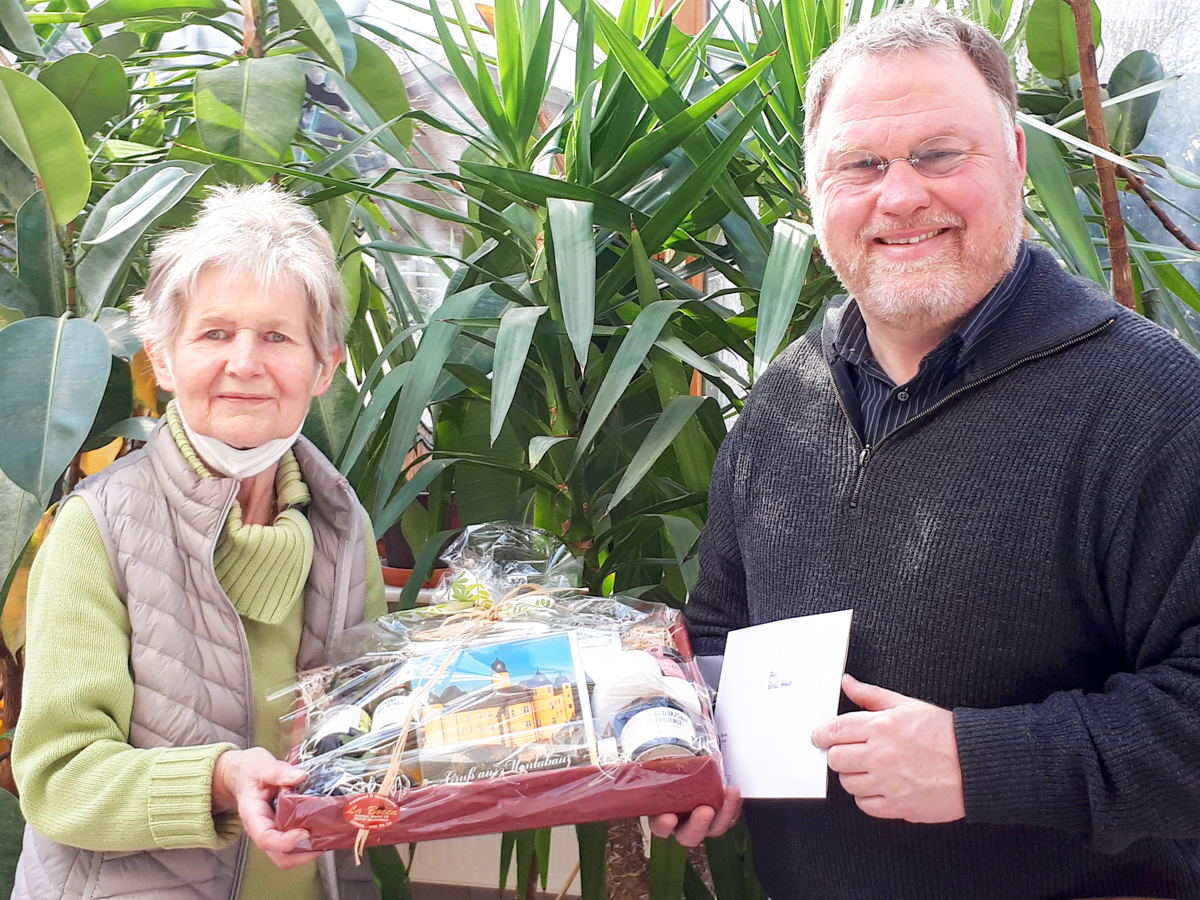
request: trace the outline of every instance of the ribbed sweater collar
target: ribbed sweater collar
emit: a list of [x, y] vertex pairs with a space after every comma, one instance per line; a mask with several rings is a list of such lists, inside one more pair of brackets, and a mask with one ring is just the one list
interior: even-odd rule
[[[279, 512], [271, 525], [243, 524], [240, 504], [234, 502], [214, 550], [214, 567], [221, 586], [242, 616], [271, 625], [281, 624], [301, 599], [312, 563], [314, 540], [310, 524], [301, 510], [310, 500], [309, 492], [301, 477], [299, 464], [290, 449], [280, 461], [276, 474], [275, 487]], [[188, 441], [173, 400], [167, 410], [168, 427], [181, 453], [200, 478], [213, 477]]]

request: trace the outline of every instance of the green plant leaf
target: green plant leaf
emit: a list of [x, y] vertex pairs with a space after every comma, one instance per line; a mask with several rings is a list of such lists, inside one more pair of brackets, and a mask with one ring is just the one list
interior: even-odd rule
[[2, 612], [4, 596], [2, 590], [14, 568], [20, 560], [26, 545], [41, 519], [43, 510], [38, 498], [20, 488], [0, 470], [0, 612]]
[[6, 899], [14, 884], [17, 863], [21, 850], [25, 827], [25, 823], [17, 797], [0, 788], [0, 891]]
[[0, 266], [0, 306], [18, 311], [25, 317], [31, 317], [39, 314], [39, 307], [37, 299], [24, 282], [5, 267]]
[[391, 525], [403, 510], [403, 506], [394, 510], [394, 518], [389, 518], [393, 505], [388, 499], [400, 478], [404, 459], [414, 443], [420, 419], [428, 405], [442, 368], [462, 328], [445, 320], [468, 316], [479, 298], [490, 289], [488, 285], [481, 285], [450, 296], [431, 316], [412, 363], [411, 371], [401, 391], [382, 464], [371, 518], [381, 532]]
[[649, 900], [681, 900], [682, 896], [687, 862], [687, 849], [678, 843], [673, 837], [664, 839], [654, 835], [652, 838], [649, 880]]
[[1018, 123], [1027, 126], [1024, 130], [1028, 136], [1031, 128], [1045, 133], [1089, 154], [1106, 159], [1115, 164], [1140, 173], [1146, 174], [1150, 171], [1133, 159], [1124, 158], [1108, 150], [1103, 149], [1052, 125], [1048, 124], [1037, 117], [1018, 112], [1016, 116]]
[[637, 222], [639, 227], [650, 219], [647, 215], [630, 206], [601, 192], [579, 185], [545, 176], [463, 160], [460, 167], [486, 182], [528, 202], [541, 206], [546, 206], [550, 198], [560, 198], [593, 204], [595, 224], [601, 227], [628, 234], [631, 220]]
[[90, 162], [79, 128], [71, 114], [48, 88], [21, 72], [0, 66], [0, 138], [41, 181], [56, 224], [65, 225], [76, 217], [86, 204], [91, 186]]
[[538, 861], [542, 890], [546, 889], [550, 861], [551, 829], [544, 828], [534, 831], [534, 847]]
[[146, 19], [179, 19], [190, 12], [217, 13], [224, 13], [227, 8], [221, 0], [103, 0], [105, 1], [91, 8], [80, 21], [81, 26], [102, 25], [129, 20]]
[[642, 480], [703, 403], [706, 397], [684, 395], [674, 397], [657, 419], [628, 465], [607, 507], [606, 514], [610, 513]]
[[38, 191], [23, 204], [16, 217], [18, 276], [37, 301], [37, 310], [40, 315], [56, 317], [66, 311], [66, 290], [63, 252], [58, 240], [54, 220], [44, 191]]
[[516, 839], [518, 832], [510, 832], [502, 833], [500, 860], [499, 879], [499, 891], [502, 897], [507, 888], [508, 880]]
[[596, 275], [592, 204], [558, 198], [550, 198], [547, 203], [563, 318], [574, 354], [581, 368], [585, 367], [595, 319]]
[[37, 317], [16, 322], [0, 331], [0, 469], [21, 488], [40, 499], [48, 499], [50, 491], [88, 435], [105, 392], [112, 361], [108, 340], [102, 329], [93, 322], [81, 319]]
[[757, 308], [757, 322], [755, 343], [754, 380], [760, 378], [782, 343], [803, 287], [815, 240], [815, 233], [811, 226], [789, 219], [780, 219], [774, 227], [774, 240], [769, 257]]
[[380, 900], [413, 900], [413, 890], [408, 875], [408, 869], [401, 858], [399, 846], [367, 847], [372, 872], [380, 888]]
[[90, 138], [110, 119], [123, 113], [129, 103], [129, 91], [124, 70], [119, 59], [112, 55], [96, 56], [90, 53], [77, 53], [65, 57], [51, 64], [40, 73], [39, 82], [53, 92], [73, 116], [82, 135]]
[[1166, 167], [1173, 180], [1182, 185], [1194, 189], [1200, 189], [1200, 176], [1186, 169], [1170, 164], [1166, 164]]
[[108, 338], [112, 355], [129, 362], [143, 346], [141, 338], [135, 333], [133, 317], [126, 310], [114, 307], [109, 307], [101, 310], [95, 321], [104, 331]]
[[705, 839], [705, 848], [716, 895], [723, 900], [767, 900], [766, 895], [755, 877], [748, 831], [743, 821], [739, 820], [729, 831], [719, 837]]
[[26, 167], [16, 155], [0, 139], [0, 208], [16, 211], [37, 189], [34, 173]]
[[[1159, 94], [1156, 92], [1143, 97], [1117, 104], [1119, 119], [1116, 129], [1109, 135], [1111, 148], [1119, 154], [1125, 155], [1133, 151], [1144, 138], [1149, 121], [1157, 105]], [[1114, 69], [1108, 83], [1109, 95], [1116, 97], [1164, 79], [1164, 69], [1155, 54], [1147, 50], [1137, 50], [1122, 59]]]
[[[350, 83], [379, 115], [383, 121], [390, 121], [410, 111], [410, 104], [406, 85], [395, 64], [383, 48], [361, 35], [355, 35], [357, 62], [348, 77]], [[406, 149], [411, 143], [413, 135], [413, 121], [409, 119], [392, 124], [390, 130]]]
[[[1070, 5], [1064, 0], [1034, 0], [1028, 14], [1025, 35], [1030, 63], [1047, 78], [1063, 81], [1080, 72], [1079, 54], [1074, 16]], [[1093, 2], [1092, 13], [1095, 43], [1099, 46], [1101, 38], [1101, 16], [1098, 8]]]
[[685, 877], [683, 887], [683, 893], [685, 900], [716, 900], [708, 889], [703, 880], [690, 861], [685, 865]]
[[373, 388], [370, 379], [364, 382], [363, 389], [371, 391], [371, 396], [365, 407], [354, 422], [352, 431], [339, 461], [339, 469], [345, 473], [350, 472], [358, 461], [359, 457], [374, 435], [376, 429], [402, 387], [408, 375], [411, 363], [406, 361], [387, 373]]
[[[218, 69], [201, 71], [195, 78], [195, 112], [200, 135], [206, 150], [255, 162], [278, 163], [289, 153], [292, 139], [299, 124], [305, 89], [303, 64], [294, 56], [276, 56], [264, 58], [245, 59]], [[249, 173], [259, 181], [266, 180], [266, 173], [248, 166]]]
[[[457, 533], [458, 529], [449, 529], [436, 533], [429, 537], [415, 561], [412, 572], [402, 592], [398, 605], [399, 610], [411, 609], [415, 607], [420, 588], [433, 572], [442, 549], [449, 538]], [[433, 461], [426, 463], [414, 478], [420, 476], [424, 469], [444, 461]], [[413, 491], [409, 503], [416, 499], [417, 491]], [[421, 489], [422, 491], [432, 480], [432, 476]], [[437, 468], [434, 474], [440, 474], [441, 469]], [[455, 460], [444, 460], [451, 465]], [[409, 488], [406, 484], [405, 491]]]
[[[543, 111], [545, 98], [551, 86], [552, 78], [548, 70], [550, 53], [554, 40], [554, 17], [555, 3], [547, 3], [542, 19], [536, 30], [530, 26], [527, 33], [531, 36], [526, 45], [526, 58], [523, 94], [517, 108], [518, 114], [514, 124], [518, 144], [529, 141], [534, 134], [539, 114]], [[537, 4], [526, 1], [523, 8], [530, 18], [536, 22]]]
[[87, 437], [80, 450], [84, 452], [99, 449], [114, 440], [107, 431], [119, 422], [129, 418], [133, 414], [134, 392], [130, 365], [126, 360], [114, 357], [111, 361], [108, 377], [101, 402], [97, 410]]
[[93, 209], [80, 233], [80, 243], [89, 249], [75, 270], [81, 311], [93, 313], [118, 299], [130, 266], [147, 231], [161, 218], [173, 209], [203, 177], [210, 167], [189, 161], [177, 160], [159, 163], [139, 170], [123, 179], [103, 196]]
[[612, 169], [596, 182], [595, 190], [619, 195], [627, 190], [664, 156], [705, 125], [707, 121], [747, 87], [774, 60], [770, 56], [754, 64], [649, 134], [631, 144]]
[[344, 12], [335, 0], [290, 0], [292, 5], [312, 30], [327, 61], [344, 75], [354, 70], [357, 57], [356, 41]]
[[131, 417], [120, 420], [107, 428], [105, 436], [109, 438], [121, 437], [144, 442], [148, 439], [151, 433], [161, 420], [153, 417], [146, 416], [142, 417]]
[[547, 451], [556, 444], [573, 439], [573, 436], [550, 436], [541, 435], [533, 437], [530, 441], [528, 452], [530, 469], [536, 468]]
[[547, 307], [512, 307], [501, 316], [501, 323], [497, 332], [492, 383], [490, 441], [494, 444], [502, 428], [515, 395], [538, 319], [547, 311]]
[[642, 310], [629, 328], [597, 392], [571, 462], [572, 469], [598, 434], [653, 346], [668, 319], [684, 301], [676, 300], [662, 300], [650, 304]]
[[[664, 72], [647, 57], [620, 28], [605, 9], [596, 6], [596, 22], [608, 40], [614, 57], [659, 118], [667, 122], [686, 110], [687, 105]], [[753, 213], [725, 168], [728, 162], [728, 156], [713, 173], [710, 185], [735, 215], [744, 221], [753, 239], [765, 248], [769, 243], [769, 235]], [[715, 140], [707, 130], [700, 130], [682, 142], [683, 150], [699, 169], [709, 167], [709, 157], [724, 155], [721, 148], [714, 149]], [[765, 97], [754, 109], [751, 120], [740, 133], [744, 136], [767, 101]], [[655, 243], [645, 236], [648, 251], [654, 252]], [[702, 192], [690, 198], [693, 204], [702, 199]]]
[[1107, 282], [1080, 207], [1066, 166], [1053, 140], [1043, 132], [1035, 129], [1027, 129], [1026, 134], [1028, 175], [1047, 214], [1072, 258], [1068, 261], [1077, 274], [1088, 277], [1107, 289]]
[[97, 56], [104, 55], [113, 55], [124, 62], [141, 48], [141, 39], [139, 35], [128, 31], [120, 31], [102, 38], [93, 45], [90, 52]]
[[608, 900], [607, 887], [607, 844], [609, 829], [609, 822], [577, 824], [576, 829], [580, 867], [580, 900]]
[[13, 52], [36, 58], [43, 55], [40, 43], [35, 32], [26, 15], [20, 0], [0, 0], [0, 44]]
[[[763, 98], [755, 104], [720, 144], [687, 178], [683, 183], [654, 214], [640, 231], [648, 255], [657, 253], [712, 186], [722, 177], [725, 168], [739, 148], [742, 140], [760, 114], [767, 101]], [[598, 286], [596, 303], [605, 304], [617, 293], [630, 277], [633, 264], [633, 255], [626, 252]]]
[[336, 460], [347, 439], [359, 401], [358, 390], [346, 374], [344, 368], [340, 366], [336, 370], [329, 389], [324, 394], [313, 398], [303, 428], [303, 434], [310, 439], [329, 460]]
[[516, 838], [515, 849], [517, 877], [517, 897], [529, 897], [529, 877], [531, 873], [536, 874], [537, 870], [536, 837], [536, 831], [518, 831]]

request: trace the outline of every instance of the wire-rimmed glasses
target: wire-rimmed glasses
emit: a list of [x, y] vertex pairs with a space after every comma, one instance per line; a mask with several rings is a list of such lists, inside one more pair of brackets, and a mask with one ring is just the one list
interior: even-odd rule
[[907, 156], [886, 159], [870, 150], [847, 150], [836, 155], [829, 169], [829, 177], [840, 184], [857, 187], [871, 186], [882, 181], [889, 167], [898, 162], [907, 162], [924, 177], [935, 178], [946, 177], [958, 170], [972, 153], [954, 138], [936, 137], [923, 142]]

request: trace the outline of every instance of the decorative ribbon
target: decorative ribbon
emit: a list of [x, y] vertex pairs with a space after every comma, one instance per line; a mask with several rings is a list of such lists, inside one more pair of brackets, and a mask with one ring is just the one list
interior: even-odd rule
[[[565, 592], [586, 593], [578, 588], [546, 588], [540, 585], [526, 583], [514, 588], [498, 602], [488, 607], [478, 602], [471, 608], [452, 614], [437, 628], [414, 635], [415, 639], [429, 641], [437, 640], [458, 641], [458, 646], [450, 650], [439, 668], [420, 689], [414, 692], [399, 736], [384, 777], [377, 790], [382, 797], [390, 795], [400, 772], [403, 753], [418, 705], [438, 681], [461, 650], [469, 643], [471, 638], [485, 632], [496, 622], [501, 620], [504, 608], [514, 601], [528, 597]], [[359, 865], [370, 833], [369, 829], [359, 828], [354, 845], [355, 861]]]

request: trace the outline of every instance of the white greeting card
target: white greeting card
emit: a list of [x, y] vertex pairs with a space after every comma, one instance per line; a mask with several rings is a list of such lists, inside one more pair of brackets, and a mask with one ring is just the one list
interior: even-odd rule
[[837, 714], [853, 611], [846, 610], [778, 621], [729, 632], [721, 671], [715, 716], [729, 782], [740, 789], [744, 798], [825, 798], [827, 788], [827, 753], [814, 747], [810, 738], [815, 728]]

